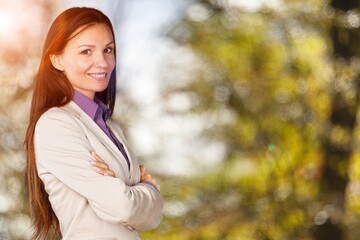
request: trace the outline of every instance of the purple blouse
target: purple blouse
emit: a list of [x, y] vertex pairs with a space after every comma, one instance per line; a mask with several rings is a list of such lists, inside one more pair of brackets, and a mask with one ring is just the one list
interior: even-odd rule
[[111, 130], [106, 124], [106, 121], [109, 119], [110, 115], [110, 109], [96, 97], [92, 100], [87, 97], [79, 92], [75, 90], [74, 89], [74, 93], [73, 100], [85, 113], [91, 117], [94, 121], [111, 140], [116, 145], [127, 161], [128, 167], [130, 170], [130, 162], [127, 155], [123, 145], [121, 143], [116, 137]]

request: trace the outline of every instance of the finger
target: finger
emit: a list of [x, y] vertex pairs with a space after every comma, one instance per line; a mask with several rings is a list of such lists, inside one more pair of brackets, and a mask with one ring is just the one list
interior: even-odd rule
[[106, 170], [99, 168], [95, 168], [95, 171], [99, 174], [104, 176], [108, 176], [115, 177], [115, 173], [111, 170]]
[[145, 167], [142, 163], [139, 167], [140, 167], [140, 171], [141, 175], [144, 175], [145, 171]]
[[104, 171], [103, 170], [99, 168], [95, 168], [95, 171], [99, 174], [104, 175]]
[[145, 174], [143, 175], [142, 176], [142, 180], [145, 181], [150, 181], [152, 178], [150, 174]]
[[103, 175], [104, 176], [108, 176], [115, 177], [115, 174], [112, 170], [106, 169], [105, 170], [100, 168], [95, 168], [95, 171], [99, 174]]
[[104, 162], [104, 160], [98, 155], [94, 152], [91, 152], [91, 154], [95, 159], [96, 161], [100, 162]]
[[94, 152], [92, 153], [94, 154], [92, 154], [96, 161], [101, 162], [105, 162], [101, 157]]
[[92, 166], [106, 170], [107, 169], [109, 169], [109, 166], [105, 163], [94, 161], [92, 161], [90, 162]]
[[115, 173], [111, 170], [105, 170], [103, 175], [106, 176], [108, 176], [115, 177]]

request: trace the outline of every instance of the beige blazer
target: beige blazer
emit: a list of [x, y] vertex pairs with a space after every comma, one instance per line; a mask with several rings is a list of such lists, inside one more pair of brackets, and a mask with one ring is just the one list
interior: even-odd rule
[[[140, 183], [140, 175], [139, 166], [133, 154], [130, 150], [121, 130], [118, 126], [108, 120], [108, 125], [124, 146], [130, 159], [130, 171], [124, 157], [115, 145], [108, 137], [84, 111], [73, 102], [69, 102], [66, 106], [58, 108], [52, 108], [42, 115], [36, 125], [34, 141], [37, 167], [39, 176], [43, 182], [53, 209], [59, 220], [63, 240], [86, 240], [99, 239], [116, 240], [121, 239], [128, 240], [139, 239], [138, 231], [154, 229], [158, 226], [162, 218], [163, 201], [158, 191], [150, 185], [145, 183]], [[115, 173], [115, 178], [98, 174], [90, 164], [93, 158], [89, 152], [94, 151], [104, 160]]]

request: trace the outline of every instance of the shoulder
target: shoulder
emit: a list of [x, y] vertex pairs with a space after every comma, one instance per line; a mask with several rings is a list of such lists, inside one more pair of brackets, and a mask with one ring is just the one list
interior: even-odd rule
[[59, 130], [65, 127], [73, 126], [74, 128], [78, 127], [78, 122], [77, 120], [79, 117], [76, 111], [72, 111], [72, 109], [69, 105], [69, 104], [62, 107], [54, 107], [48, 110], [44, 113], [42, 115], [37, 122], [36, 125], [35, 131], [38, 132], [43, 130], [46, 131]]
[[65, 145], [69, 142], [74, 142], [76, 138], [77, 140], [86, 138], [84, 131], [77, 115], [63, 107], [54, 107], [45, 112], [39, 119], [37, 123], [36, 122], [34, 137], [36, 143], [44, 145], [49, 145], [60, 144]]
[[60, 107], [54, 107], [48, 110], [44, 113], [42, 115], [39, 119], [37, 123], [37, 126], [40, 125], [47, 123], [49, 123], [59, 121], [71, 121], [71, 118], [72, 120], [74, 116], [64, 109]]
[[46, 122], [50, 121], [50, 122], [58, 120], [65, 121], [73, 121], [76, 119], [80, 118], [83, 112], [75, 103], [71, 101], [67, 104], [63, 106], [59, 107], [55, 107], [51, 108], [44, 113], [43, 113], [41, 117], [39, 118], [38, 123]]

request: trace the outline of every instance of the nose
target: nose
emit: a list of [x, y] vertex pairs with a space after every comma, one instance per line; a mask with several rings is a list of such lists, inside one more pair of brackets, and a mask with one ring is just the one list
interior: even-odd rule
[[94, 66], [100, 68], [105, 68], [109, 65], [108, 64], [106, 57], [103, 53], [98, 53], [100, 54], [97, 54], [95, 59], [94, 60]]

